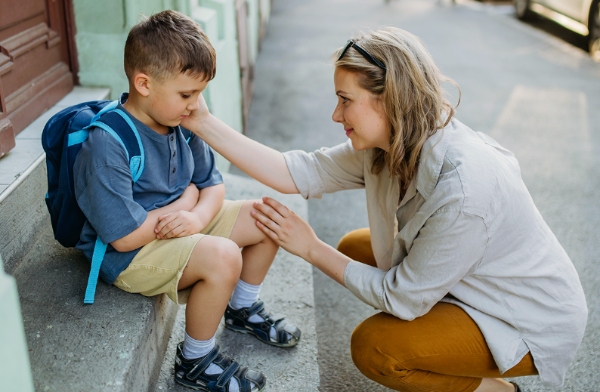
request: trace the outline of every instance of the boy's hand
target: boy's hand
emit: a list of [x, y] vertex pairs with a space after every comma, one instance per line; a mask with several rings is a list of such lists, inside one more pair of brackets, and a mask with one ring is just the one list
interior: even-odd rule
[[198, 124], [210, 116], [209, 110], [205, 100], [202, 94], [199, 94], [198, 101], [198, 107], [194, 110], [190, 112], [190, 114], [181, 121], [180, 125], [185, 128], [191, 130], [197, 129]]
[[208, 222], [202, 222], [198, 215], [188, 211], [181, 210], [173, 213], [163, 215], [158, 218], [158, 222], [155, 228], [156, 238], [159, 239], [166, 239], [189, 236], [190, 235], [199, 233], [205, 227]]

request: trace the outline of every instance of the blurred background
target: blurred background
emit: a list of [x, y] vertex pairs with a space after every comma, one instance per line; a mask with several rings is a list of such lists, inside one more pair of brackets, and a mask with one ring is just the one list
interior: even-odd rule
[[[450, 83], [446, 87], [451, 102], [459, 103], [456, 117], [474, 130], [486, 133], [517, 155], [524, 180], [539, 210], [571, 258], [580, 275], [590, 310], [585, 338], [561, 391], [598, 392], [600, 383], [600, 270], [598, 264], [600, 221], [600, 37], [599, 0], [525, 0], [505, 1], [446, 0], [117, 0], [0, 0], [0, 251], [9, 277], [35, 244], [40, 227], [48, 226], [43, 198], [46, 191], [43, 158], [39, 139], [44, 122], [67, 102], [116, 97], [128, 87], [122, 67], [122, 49], [128, 31], [141, 17], [165, 9], [176, 9], [193, 17], [206, 30], [218, 53], [218, 75], [204, 94], [211, 111], [240, 132], [280, 151], [299, 149], [308, 151], [341, 143], [346, 139], [342, 126], [330, 120], [336, 102], [331, 54], [359, 32], [390, 25], [405, 29], [420, 37], [443, 73], [457, 82], [460, 92]], [[316, 333], [319, 391], [386, 391], [361, 375], [351, 362], [348, 343], [354, 326], [375, 312], [320, 272], [313, 269], [314, 303], [306, 304], [314, 309]], [[58, 327], [40, 334], [36, 323], [43, 306], [42, 295], [31, 288], [23, 325], [0, 322], [0, 373], [3, 384], [11, 376], [24, 392], [34, 385], [61, 385], [62, 371], [42, 372], [54, 349], [60, 350], [69, 335], [60, 335]], [[347, 231], [367, 226], [364, 191], [347, 191], [308, 201], [309, 221], [320, 238], [334, 246]], [[518, 381], [525, 391], [547, 391], [534, 376]], [[7, 301], [0, 290], [0, 304], [17, 316], [21, 313], [14, 295]], [[219, 169], [242, 176], [243, 172], [219, 156]], [[81, 308], [70, 307], [74, 320], [83, 320]], [[26, 388], [21, 380], [30, 379], [28, 360], [32, 365], [34, 381]], [[14, 290], [10, 278], [0, 280], [0, 288]], [[118, 333], [108, 325], [97, 334]], [[49, 257], [65, 257], [49, 249]], [[98, 382], [113, 380], [112, 372]], [[26, 278], [14, 273], [17, 284]], [[156, 356], [161, 362], [164, 350]], [[111, 390], [121, 390], [114, 383]]]

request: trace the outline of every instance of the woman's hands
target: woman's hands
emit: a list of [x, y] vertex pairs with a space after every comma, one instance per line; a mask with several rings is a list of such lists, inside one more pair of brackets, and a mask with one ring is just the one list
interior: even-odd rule
[[310, 262], [310, 251], [313, 249], [321, 242], [316, 235], [310, 225], [288, 208], [272, 198], [267, 197], [263, 197], [262, 203], [254, 203], [254, 209], [251, 214], [256, 220], [257, 226], [270, 238], [285, 250]]
[[256, 220], [257, 226], [270, 238], [287, 251], [304, 259], [339, 283], [344, 285], [344, 272], [347, 265], [351, 260], [340, 252], [318, 239], [310, 225], [285, 206], [270, 197], [263, 197], [263, 203], [255, 203], [251, 214]]

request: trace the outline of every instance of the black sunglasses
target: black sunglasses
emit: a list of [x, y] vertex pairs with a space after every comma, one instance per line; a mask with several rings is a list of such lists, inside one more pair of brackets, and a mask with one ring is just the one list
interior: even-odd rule
[[338, 58], [338, 61], [343, 58], [349, 48], [352, 47], [363, 56], [366, 60], [372, 64], [377, 66], [384, 70], [387, 70], [385, 65], [379, 60], [374, 57], [362, 48], [352, 40], [348, 40], [348, 42]]

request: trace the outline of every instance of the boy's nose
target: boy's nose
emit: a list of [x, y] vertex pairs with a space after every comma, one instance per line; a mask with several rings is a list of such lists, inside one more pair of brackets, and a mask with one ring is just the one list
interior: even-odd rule
[[197, 99], [194, 100], [188, 104], [188, 110], [192, 111], [197, 109], [199, 108], [199, 104]]

